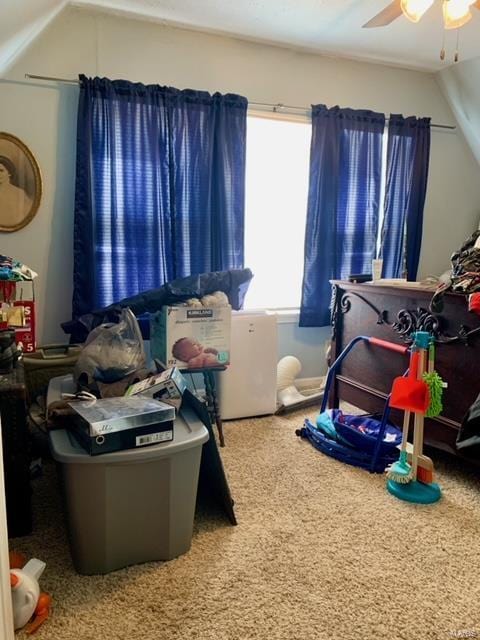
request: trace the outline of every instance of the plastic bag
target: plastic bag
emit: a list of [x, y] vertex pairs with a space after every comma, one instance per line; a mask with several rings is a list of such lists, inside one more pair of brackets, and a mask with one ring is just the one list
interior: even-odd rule
[[115, 324], [102, 324], [90, 332], [75, 367], [74, 375], [77, 382], [81, 381], [89, 384], [93, 381], [108, 383], [116, 382], [145, 366], [146, 361], [141, 333], [136, 317], [128, 307], [121, 311], [119, 323]]

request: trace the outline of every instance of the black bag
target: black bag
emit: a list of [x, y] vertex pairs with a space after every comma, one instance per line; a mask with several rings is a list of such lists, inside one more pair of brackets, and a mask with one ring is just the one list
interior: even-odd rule
[[[157, 289], [149, 290], [125, 299], [102, 309], [93, 311], [76, 319], [61, 324], [64, 331], [71, 336], [70, 341], [76, 343], [83, 343], [92, 329], [104, 323], [118, 322], [122, 308], [129, 307], [137, 317], [158, 311], [165, 305], [170, 305], [181, 302], [194, 297], [200, 298], [219, 290], [226, 294], [233, 309], [237, 310], [243, 307], [244, 298], [253, 275], [250, 269], [240, 269], [224, 271], [212, 272], [185, 277], [167, 283]], [[140, 322], [143, 337], [148, 340], [148, 322]]]
[[456, 443], [457, 450], [461, 450], [470, 455], [480, 455], [480, 394], [468, 411], [462, 422], [460, 429], [457, 436]]

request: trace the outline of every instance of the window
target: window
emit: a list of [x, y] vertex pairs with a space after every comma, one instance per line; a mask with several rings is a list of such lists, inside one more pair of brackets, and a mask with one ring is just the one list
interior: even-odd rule
[[247, 116], [245, 242], [245, 266], [251, 268], [255, 276], [250, 286], [245, 302], [246, 308], [296, 308], [300, 307], [303, 272], [305, 229], [308, 189], [311, 122], [296, 122]]
[[[254, 274], [245, 303], [246, 308], [296, 309], [300, 307], [302, 289], [306, 219], [310, 161], [311, 122], [276, 119], [250, 115], [247, 119], [245, 235], [245, 266], [250, 267]], [[379, 199], [378, 218], [375, 222], [376, 237], [372, 242], [372, 257], [384, 256], [386, 238], [390, 244], [388, 261], [384, 260], [384, 277], [400, 277], [404, 270], [405, 250], [405, 199], [403, 195], [408, 184], [399, 181], [400, 193], [389, 194], [390, 218], [385, 230], [384, 223], [387, 189], [386, 178], [389, 128], [387, 123], [384, 130], [381, 157], [381, 179]], [[409, 166], [400, 156], [392, 170], [404, 175]], [[409, 156], [407, 141], [402, 155]]]

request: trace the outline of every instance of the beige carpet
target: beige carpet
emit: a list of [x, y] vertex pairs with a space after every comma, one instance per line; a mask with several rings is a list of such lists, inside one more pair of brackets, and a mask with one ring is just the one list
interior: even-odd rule
[[101, 577], [83, 577], [74, 573], [70, 560], [52, 467], [35, 486], [37, 530], [34, 536], [13, 541], [17, 549], [48, 562], [41, 586], [53, 595], [55, 606], [52, 617], [35, 636], [39, 640], [249, 640], [307, 640], [448, 639], [465, 630], [480, 637], [480, 496], [477, 478], [456, 463], [440, 462], [438, 477], [445, 495], [437, 506], [415, 506], [398, 501], [385, 491], [384, 478], [333, 461], [293, 435], [304, 415], [232, 422], [225, 425], [227, 445], [222, 454], [235, 500], [239, 526], [233, 527], [208, 512], [197, 515], [191, 552], [173, 561], [136, 566]]

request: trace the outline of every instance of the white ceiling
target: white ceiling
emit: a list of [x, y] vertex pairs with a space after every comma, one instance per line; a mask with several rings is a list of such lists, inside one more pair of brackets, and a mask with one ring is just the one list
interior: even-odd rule
[[[436, 0], [435, 4], [419, 24], [412, 24], [403, 16], [387, 27], [378, 29], [361, 29], [362, 25], [388, 4], [390, 0], [69, 0], [0, 0], [0, 73], [7, 68], [20, 53], [49, 23], [66, 4], [110, 11], [144, 19], [168, 22], [193, 28], [227, 34], [344, 57], [357, 58], [428, 70], [438, 70], [452, 63], [456, 40], [455, 32], [446, 32], [447, 59], [442, 63], [439, 58], [443, 35], [441, 12], [441, 0]], [[460, 58], [464, 60], [480, 56], [480, 11], [474, 10], [474, 19], [460, 31]]]

